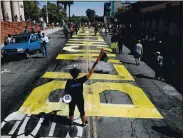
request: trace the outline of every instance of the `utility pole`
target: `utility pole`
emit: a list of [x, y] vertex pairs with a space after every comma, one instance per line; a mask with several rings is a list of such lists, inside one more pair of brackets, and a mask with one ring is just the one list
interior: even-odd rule
[[46, 2], [46, 14], [47, 18], [46, 16], [47, 21], [47, 25], [49, 23], [48, 14], [48, 7], [47, 9], [48, 5], [48, 2]]

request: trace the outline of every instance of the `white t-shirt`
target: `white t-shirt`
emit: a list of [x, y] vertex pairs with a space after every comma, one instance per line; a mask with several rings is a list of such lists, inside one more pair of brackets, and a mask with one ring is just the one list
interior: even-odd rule
[[135, 47], [134, 52], [141, 55], [142, 53], [142, 45], [139, 43], [135, 45]]
[[47, 42], [48, 44], [49, 40], [47, 36], [45, 36], [41, 38], [41, 40]]

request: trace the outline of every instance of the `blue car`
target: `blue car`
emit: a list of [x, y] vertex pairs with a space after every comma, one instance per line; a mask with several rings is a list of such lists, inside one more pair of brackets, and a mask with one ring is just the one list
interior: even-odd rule
[[37, 51], [41, 52], [41, 47], [40, 43], [41, 41], [38, 36], [37, 34], [32, 34], [30, 35], [13, 36], [12, 37], [11, 42], [5, 44], [3, 48], [1, 49], [1, 53], [3, 57], [19, 55], [23, 55], [26, 59], [28, 59], [30, 55], [36, 53]]

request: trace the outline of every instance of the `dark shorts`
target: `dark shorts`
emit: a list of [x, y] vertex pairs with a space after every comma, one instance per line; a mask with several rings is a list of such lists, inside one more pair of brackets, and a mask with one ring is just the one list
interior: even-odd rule
[[136, 58], [134, 59], [138, 59], [142, 56], [140, 54], [136, 53], [135, 53], [134, 57]]
[[80, 116], [84, 116], [85, 115], [84, 106], [84, 99], [83, 98], [79, 98], [81, 99], [74, 100], [73, 99], [69, 105], [69, 116], [74, 116], [75, 107], [77, 104], [78, 109], [80, 113]]

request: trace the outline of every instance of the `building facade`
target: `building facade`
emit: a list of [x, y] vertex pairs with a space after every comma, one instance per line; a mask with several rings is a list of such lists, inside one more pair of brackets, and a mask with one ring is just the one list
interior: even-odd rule
[[1, 21], [11, 21], [9, 22], [16, 21], [25, 21], [24, 10], [24, 6], [23, 1], [5, 0], [7, 1], [1, 1], [1, 12], [0, 10], [1, 17]]
[[159, 1], [157, 2], [139, 2], [139, 14], [140, 12], [138, 23], [138, 27], [144, 29], [151, 30], [158, 33], [165, 34], [169, 36], [180, 37], [181, 19], [181, 2], [179, 1]]

